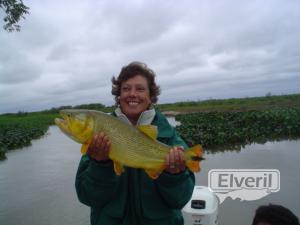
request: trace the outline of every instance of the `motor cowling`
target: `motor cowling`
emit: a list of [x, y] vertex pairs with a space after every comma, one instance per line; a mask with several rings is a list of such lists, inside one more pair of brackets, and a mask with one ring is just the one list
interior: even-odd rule
[[219, 201], [217, 197], [208, 187], [202, 186], [195, 186], [194, 189], [192, 196], [190, 200], [185, 206], [182, 210], [182, 212], [184, 219], [184, 225], [218, 225], [218, 211]]

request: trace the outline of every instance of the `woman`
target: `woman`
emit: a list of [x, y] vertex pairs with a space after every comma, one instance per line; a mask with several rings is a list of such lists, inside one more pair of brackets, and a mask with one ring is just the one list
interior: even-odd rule
[[83, 156], [80, 162], [76, 178], [76, 189], [79, 200], [83, 203], [91, 207], [91, 225], [112, 225], [116, 224], [137, 225], [176, 225], [183, 224], [183, 219], [181, 213], [181, 209], [189, 200], [192, 194], [195, 181], [194, 174], [185, 168], [183, 152], [187, 145], [177, 134], [174, 128], [170, 126], [165, 117], [157, 110], [153, 108], [153, 104], [157, 102], [157, 97], [160, 92], [159, 88], [155, 82], [155, 73], [144, 64], [135, 62], [123, 67], [117, 78], [113, 77], [112, 82], [112, 93], [115, 97], [117, 108], [113, 115], [134, 126], [142, 124], [151, 124], [157, 126], [158, 130], [158, 140], [170, 146], [178, 146], [172, 148], [169, 154], [166, 158], [166, 168], [157, 179], [153, 180], [141, 169], [125, 168], [125, 172], [120, 176], [115, 175], [113, 168], [113, 163], [109, 160], [108, 156], [110, 145], [109, 137], [102, 133], [95, 135], [93, 140], [89, 147], [87, 155]]

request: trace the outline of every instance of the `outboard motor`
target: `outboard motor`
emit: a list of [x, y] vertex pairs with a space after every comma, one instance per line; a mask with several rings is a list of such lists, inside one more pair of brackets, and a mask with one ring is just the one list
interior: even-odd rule
[[218, 209], [219, 201], [215, 193], [212, 192], [208, 187], [202, 186], [195, 186], [193, 192], [192, 197], [182, 210], [182, 212], [184, 219], [184, 225], [218, 225]]

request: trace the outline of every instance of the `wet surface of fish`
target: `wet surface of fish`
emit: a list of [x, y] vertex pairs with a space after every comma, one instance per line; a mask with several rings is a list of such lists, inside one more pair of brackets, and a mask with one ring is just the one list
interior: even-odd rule
[[[147, 174], [153, 178], [157, 178], [162, 171], [166, 168], [166, 157], [169, 153], [172, 146], [168, 146], [160, 142], [156, 141], [157, 133], [156, 127], [151, 125], [143, 125], [136, 127], [130, 125], [117, 118], [100, 111], [90, 110], [62, 110], [60, 113], [63, 119], [55, 119], [56, 124], [67, 136], [82, 144], [81, 154], [85, 154], [94, 135], [103, 131], [109, 138], [111, 143], [111, 147], [109, 151], [109, 157], [114, 163], [114, 170], [119, 176], [124, 170], [123, 165], [130, 167], [144, 169]], [[184, 154], [186, 165], [191, 171], [196, 172], [200, 171], [200, 161], [202, 158], [202, 149], [200, 145], [195, 146], [186, 150]]]

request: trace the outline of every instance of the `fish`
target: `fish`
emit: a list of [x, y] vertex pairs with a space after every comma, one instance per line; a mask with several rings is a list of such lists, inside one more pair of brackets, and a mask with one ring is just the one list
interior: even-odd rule
[[[79, 109], [67, 109], [59, 111], [62, 118], [55, 118], [55, 124], [59, 127], [62, 132], [75, 141], [82, 144], [81, 151], [82, 155], [87, 154], [88, 147], [92, 140], [94, 135], [103, 132], [109, 137], [111, 143], [108, 156], [113, 162], [114, 166], [114, 170], [117, 175], [121, 175], [124, 171], [124, 166], [135, 168], [143, 169], [152, 179], [156, 179], [166, 167], [166, 157], [169, 153], [172, 146], [169, 146], [156, 140], [157, 136], [157, 127], [152, 125], [140, 125], [136, 127], [125, 122], [116, 117], [100, 111]], [[203, 150], [200, 144], [195, 146], [184, 151], [184, 157], [187, 168], [194, 172], [200, 172], [200, 162], [202, 159]]]

